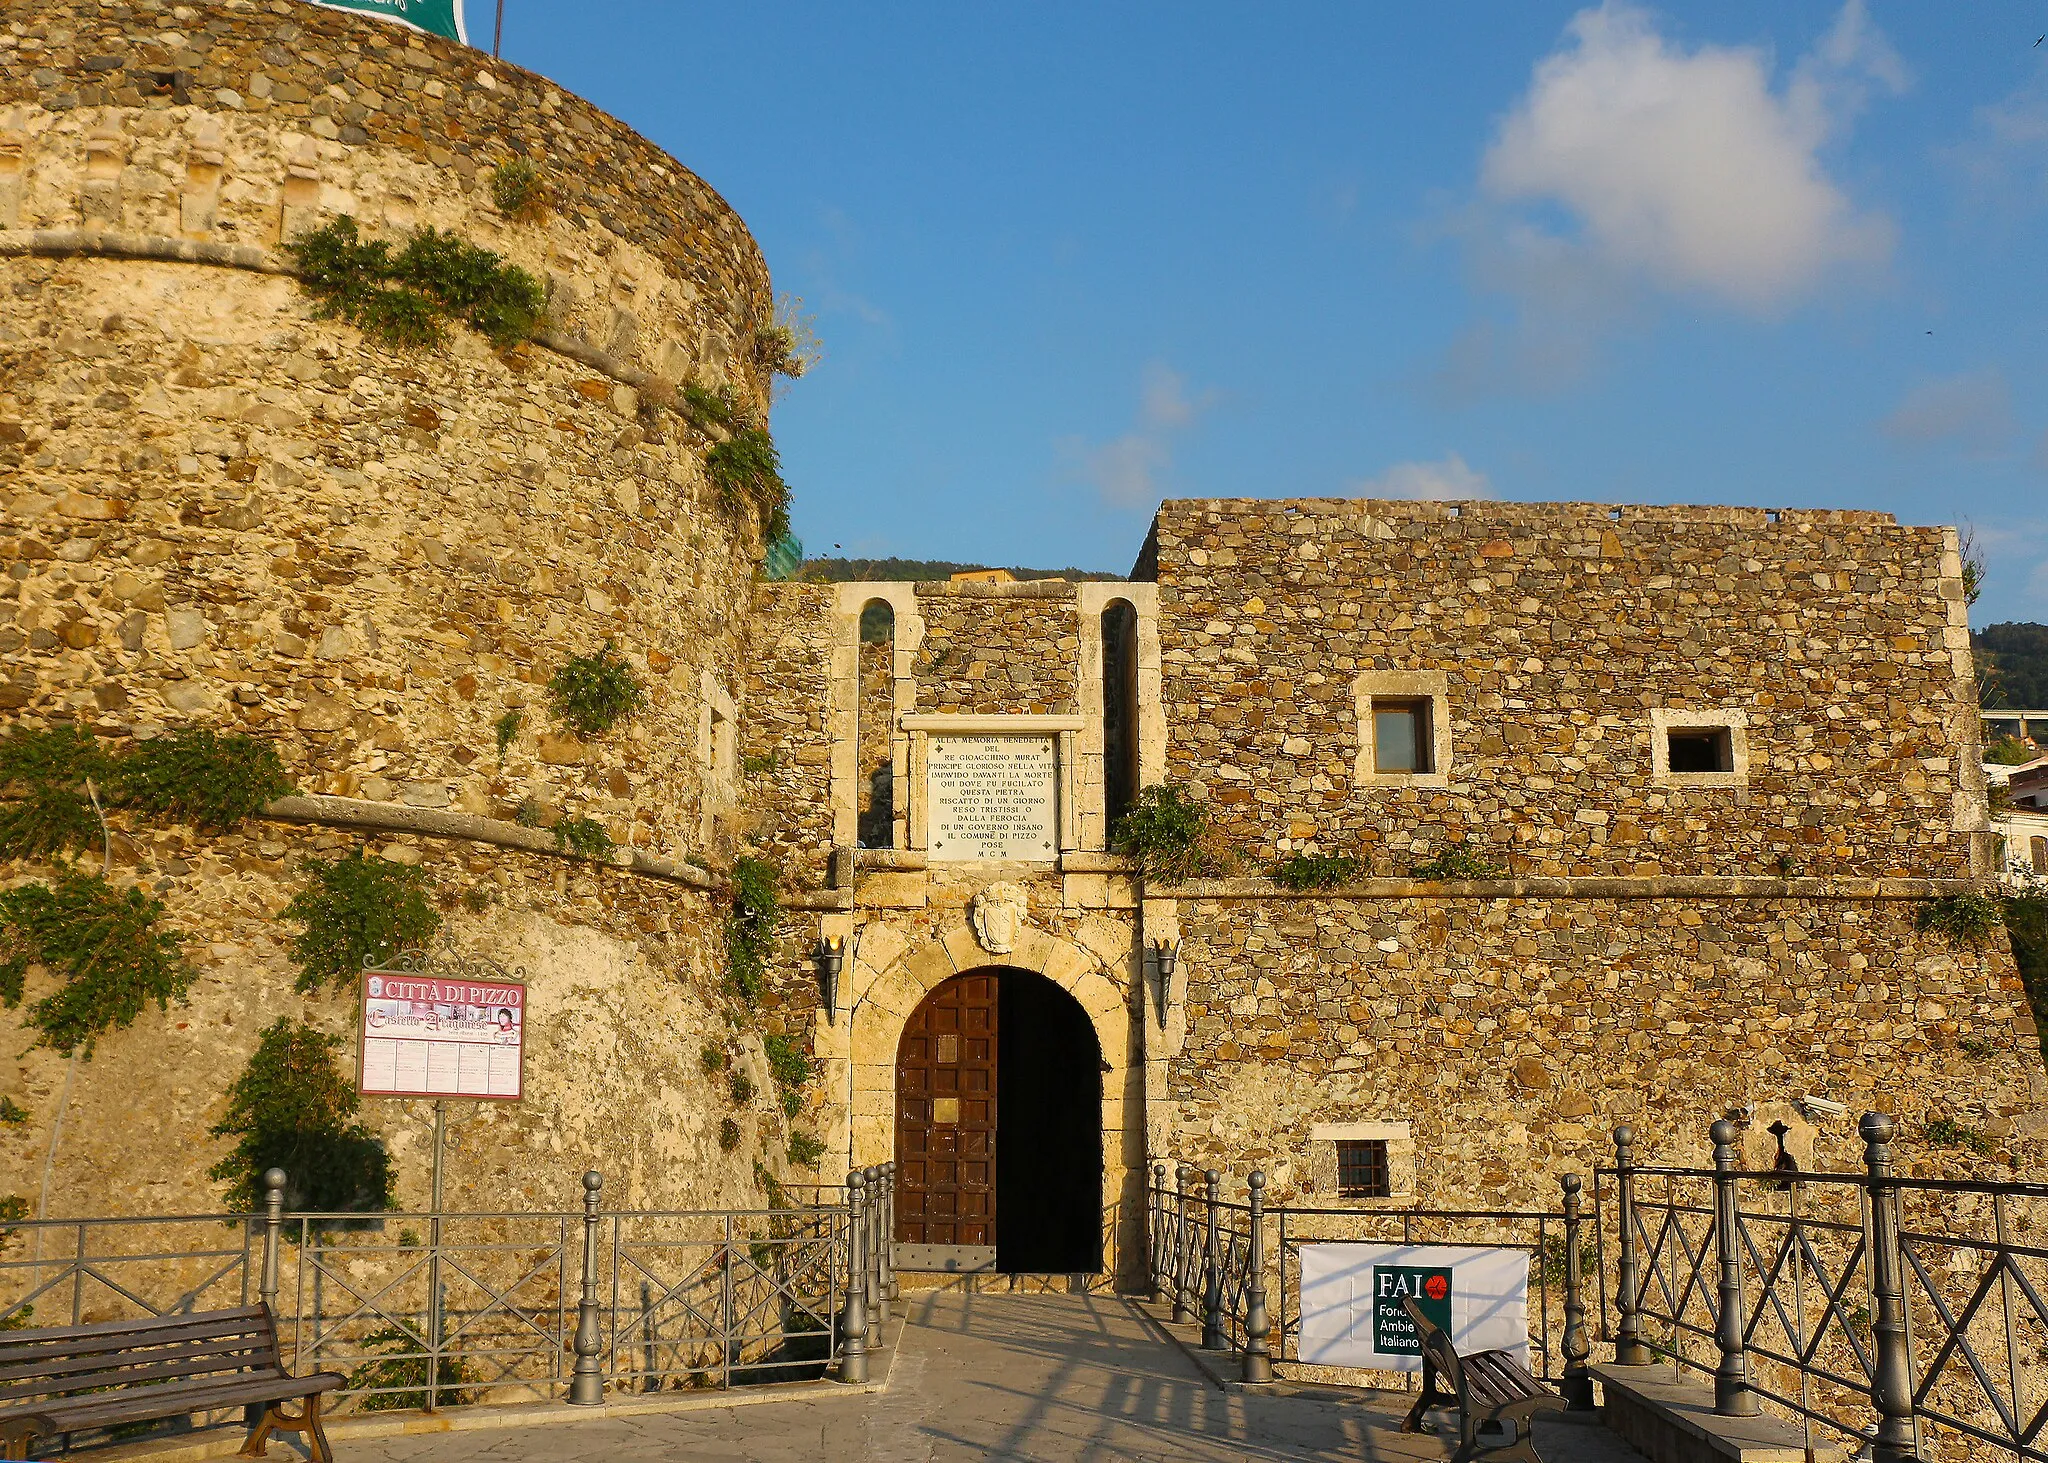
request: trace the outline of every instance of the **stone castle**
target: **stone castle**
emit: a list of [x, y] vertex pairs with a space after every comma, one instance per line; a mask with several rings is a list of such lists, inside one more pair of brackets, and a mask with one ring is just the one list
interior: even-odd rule
[[[2011, 957], [1916, 930], [1919, 902], [1973, 889], [1991, 866], [1956, 535], [1872, 513], [1258, 498], [1165, 503], [1127, 582], [765, 583], [759, 527], [716, 501], [698, 439], [665, 410], [678, 382], [725, 388], [764, 413], [770, 392], [748, 344], [773, 307], [765, 265], [741, 222], [705, 184], [617, 122], [533, 75], [453, 45], [287, 1], [53, 0], [0, 22], [0, 480], [5, 488], [0, 704], [15, 725], [81, 724], [112, 740], [200, 724], [271, 740], [301, 791], [232, 834], [121, 824], [113, 872], [162, 898], [201, 976], [186, 1005], [145, 1013], [82, 1063], [36, 1048], [5, 1087], [29, 1120], [0, 1130], [0, 1186], [57, 1213], [206, 1210], [223, 1094], [267, 1021], [298, 1012], [354, 1039], [348, 998], [296, 994], [280, 912], [306, 859], [355, 849], [433, 870], [452, 941], [525, 970], [533, 1015], [525, 1101], [451, 1113], [451, 1203], [562, 1206], [561, 1175], [595, 1165], [619, 1204], [753, 1203], [765, 1178], [813, 1180], [894, 1158], [905, 1172], [897, 1238], [933, 1269], [1108, 1270], [1135, 1244], [1143, 1176], [1160, 1161], [1273, 1173], [1276, 1198], [1336, 1205], [1544, 1202], [1627, 1121], [1648, 1158], [1698, 1159], [1703, 1115], [1743, 1114], [1753, 1164], [1848, 1165], [1860, 1107], [1957, 1122], [1996, 1140], [2000, 1161], [1923, 1143], [1927, 1171], [2035, 1160], [2048, 1122], [2048, 1080]], [[396, 352], [314, 312], [280, 245], [343, 214], [383, 238], [429, 223], [499, 252], [547, 282], [547, 327], [507, 352], [461, 330], [443, 352]], [[1183, 789], [1234, 866], [1172, 882], [1111, 849], [1117, 817], [1161, 783]], [[561, 660], [612, 643], [648, 694], [622, 732], [584, 742], [548, 722], [543, 688]], [[763, 995], [746, 1010], [724, 983], [727, 874], [742, 853], [778, 868], [783, 920]], [[738, 1108], [699, 1053], [722, 1043], [765, 1081], [760, 1034], [793, 1038], [819, 1061], [793, 1126], [765, 1100]], [[427, 1103], [388, 1101], [367, 1115], [398, 1162], [401, 1202], [423, 1203]], [[544, 165], [555, 197], [544, 221], [502, 216], [488, 180], [515, 156]], [[603, 823], [618, 851], [580, 860], [514, 818], [522, 804]], [[1334, 886], [1301, 888], [1271, 873], [1294, 856], [1353, 859]], [[791, 1126], [823, 1140], [811, 1169], [787, 1153]]]

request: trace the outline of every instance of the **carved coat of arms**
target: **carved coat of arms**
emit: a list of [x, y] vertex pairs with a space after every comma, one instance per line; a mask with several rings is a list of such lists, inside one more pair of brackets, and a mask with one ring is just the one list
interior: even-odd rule
[[983, 948], [992, 954], [1007, 954], [1013, 951], [1028, 914], [1028, 894], [1021, 885], [1011, 882], [996, 882], [976, 894], [969, 907], [969, 921], [976, 938]]

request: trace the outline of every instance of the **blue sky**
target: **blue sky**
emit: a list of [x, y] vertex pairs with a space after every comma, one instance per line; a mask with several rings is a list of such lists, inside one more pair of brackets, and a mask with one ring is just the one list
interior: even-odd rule
[[[504, 52], [629, 121], [721, 190], [760, 239], [780, 291], [803, 297], [826, 354], [774, 413], [801, 534], [810, 550], [1127, 570], [1161, 496], [1351, 494], [1858, 507], [1971, 526], [1991, 571], [1975, 620], [2048, 619], [2048, 43], [2048, 0], [1943, 5], [1748, 3], [1682, 6], [1033, 3], [701, 5], [508, 0]], [[491, 0], [469, 0], [473, 32], [488, 45]]]

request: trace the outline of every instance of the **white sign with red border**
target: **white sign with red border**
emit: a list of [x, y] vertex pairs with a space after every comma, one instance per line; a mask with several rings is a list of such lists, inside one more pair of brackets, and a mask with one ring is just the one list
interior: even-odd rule
[[522, 1098], [524, 1037], [526, 1030], [526, 988], [522, 981], [371, 970], [364, 973], [361, 991], [358, 1092], [366, 1097], [416, 1097], [516, 1101]]

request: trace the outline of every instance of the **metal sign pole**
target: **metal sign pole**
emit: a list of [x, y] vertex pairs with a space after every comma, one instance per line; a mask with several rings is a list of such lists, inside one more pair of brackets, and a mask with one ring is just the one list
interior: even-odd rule
[[443, 1205], [443, 1161], [446, 1119], [446, 1099], [436, 1099], [434, 1103], [434, 1132], [431, 1175], [431, 1199], [428, 1244], [429, 1362], [425, 1409], [430, 1412], [437, 1410], [438, 1384], [444, 1328], [444, 1308], [440, 1274], [441, 1220]]
[[497, 0], [494, 34], [493, 53], [494, 60], [500, 58], [504, 12], [504, 0]]

